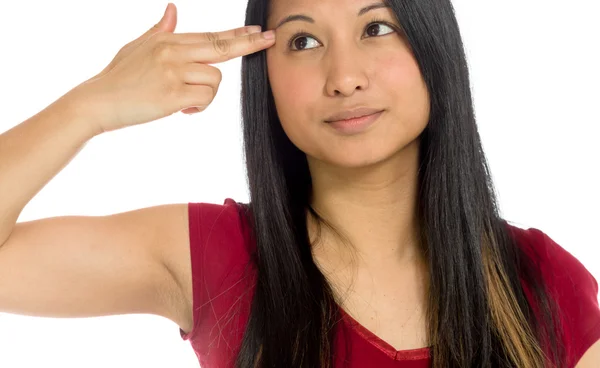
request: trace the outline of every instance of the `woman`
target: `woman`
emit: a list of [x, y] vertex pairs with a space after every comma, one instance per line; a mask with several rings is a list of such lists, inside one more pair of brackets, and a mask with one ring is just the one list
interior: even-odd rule
[[[525, 367], [562, 366], [593, 367], [599, 360], [600, 316], [597, 300], [598, 284], [579, 262], [538, 229], [516, 229], [500, 218], [474, 119], [465, 57], [450, 1], [374, 2], [249, 0], [246, 23], [275, 31], [277, 41], [246, 29], [213, 34], [175, 34], [175, 7], [170, 4], [160, 24], [121, 50], [105, 71], [80, 85], [39, 114], [0, 136], [0, 162], [4, 162], [0, 191], [16, 194], [0, 203], [6, 214], [0, 230], [0, 309], [26, 314], [74, 316], [143, 312], [166, 316], [180, 325], [183, 338], [191, 340], [202, 367], [427, 367]], [[243, 55], [244, 136], [251, 197], [249, 206], [227, 199], [223, 205], [200, 203], [154, 207], [100, 218], [57, 218], [14, 224], [24, 205], [90, 138], [101, 133], [155, 120], [178, 111], [201, 112], [213, 99], [222, 75], [210, 64]], [[42, 139], [49, 134], [61, 138], [48, 143]]]

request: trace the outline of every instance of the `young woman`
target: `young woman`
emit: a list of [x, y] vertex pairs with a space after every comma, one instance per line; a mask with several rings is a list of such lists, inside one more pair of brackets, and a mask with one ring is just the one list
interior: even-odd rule
[[[274, 32], [248, 34], [255, 26], [212, 34], [175, 34], [176, 8], [170, 3], [161, 22], [124, 48], [100, 74], [81, 84], [34, 117], [0, 135], [0, 193], [12, 193], [0, 197], [0, 311], [43, 316], [84, 316], [151, 312], [179, 323], [182, 337], [190, 340], [202, 367], [566, 367], [591, 368], [600, 365], [600, 314], [597, 282], [579, 261], [539, 230], [514, 228], [501, 218], [475, 122], [463, 46], [451, 3], [446, 0], [393, 1], [249, 0], [245, 22]], [[223, 205], [196, 203], [159, 206], [103, 217], [62, 217], [15, 223], [23, 207], [92, 137], [108, 131], [148, 122], [179, 112], [198, 113], [212, 102], [221, 80], [220, 71], [209, 64], [242, 56], [244, 139], [251, 197], [249, 205], [228, 198]]]

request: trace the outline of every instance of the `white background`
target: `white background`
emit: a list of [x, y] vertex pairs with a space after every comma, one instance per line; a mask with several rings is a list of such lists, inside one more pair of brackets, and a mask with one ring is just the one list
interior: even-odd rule
[[[500, 199], [503, 217], [521, 227], [537, 227], [577, 257], [600, 280], [599, 238], [600, 218], [599, 130], [600, 82], [598, 40], [600, 30], [598, 1], [592, 0], [551, 1], [545, 0], [507, 0], [499, 3], [477, 0], [454, 0], [468, 56], [478, 124]], [[91, 140], [82, 152], [26, 206], [18, 221], [65, 215], [102, 215], [167, 203], [205, 202], [222, 203], [227, 196], [243, 202], [248, 200], [242, 155], [239, 100], [241, 58], [218, 64], [224, 75], [217, 98], [204, 113], [188, 116], [181, 113], [150, 123], [104, 134]], [[36, 114], [79, 83], [102, 71], [121, 47], [143, 33], [161, 19], [167, 0], [89, 1], [55, 0], [51, 1], [6, 1], [2, 3], [0, 77], [0, 133]], [[190, 343], [180, 340], [178, 326], [166, 318], [150, 315], [128, 315], [82, 319], [56, 319], [0, 314], [0, 368], [58, 367], [199, 367]], [[244, 25], [245, 0], [213, 1], [179, 0], [177, 33], [226, 30]]]

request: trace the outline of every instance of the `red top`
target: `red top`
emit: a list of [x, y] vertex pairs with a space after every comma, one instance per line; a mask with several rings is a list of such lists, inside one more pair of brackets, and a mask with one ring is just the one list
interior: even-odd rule
[[[248, 264], [250, 252], [254, 246], [249, 239], [249, 227], [242, 214], [238, 212], [242, 207], [229, 197], [223, 204], [188, 203], [193, 283], [194, 329], [187, 334], [180, 330], [181, 337], [185, 340], [189, 339], [202, 368], [228, 368], [233, 366], [248, 319], [253, 292], [255, 269], [252, 265], [244, 279], [244, 267]], [[537, 248], [543, 258], [541, 270], [545, 280], [549, 280], [548, 275], [554, 275], [553, 282], [550, 286], [562, 312], [562, 322], [566, 337], [565, 344], [569, 361], [568, 367], [573, 367], [589, 347], [600, 338], [600, 309], [598, 303], [598, 282], [579, 261], [540, 230], [532, 228], [526, 230], [509, 226], [521, 244], [528, 243]], [[344, 317], [342, 325], [351, 328], [339, 328], [340, 343], [334, 348], [339, 352], [345, 350], [340, 344], [347, 338], [352, 352], [352, 360], [347, 367], [410, 368], [424, 368], [430, 366], [429, 347], [398, 351], [362, 326], [340, 308]]]

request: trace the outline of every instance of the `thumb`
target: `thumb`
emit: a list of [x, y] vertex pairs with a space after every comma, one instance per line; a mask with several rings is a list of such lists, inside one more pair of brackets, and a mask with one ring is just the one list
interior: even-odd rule
[[168, 3], [167, 7], [160, 21], [140, 37], [132, 41], [123, 47], [111, 62], [98, 76], [102, 75], [108, 71], [120, 60], [127, 55], [134, 49], [145, 42], [154, 34], [162, 32], [174, 32], [177, 21], [177, 9], [173, 3]]
[[149, 37], [154, 34], [161, 32], [174, 32], [177, 22], [177, 9], [174, 3], [168, 3], [167, 7], [160, 21], [144, 34], [142, 38], [145, 39]]

